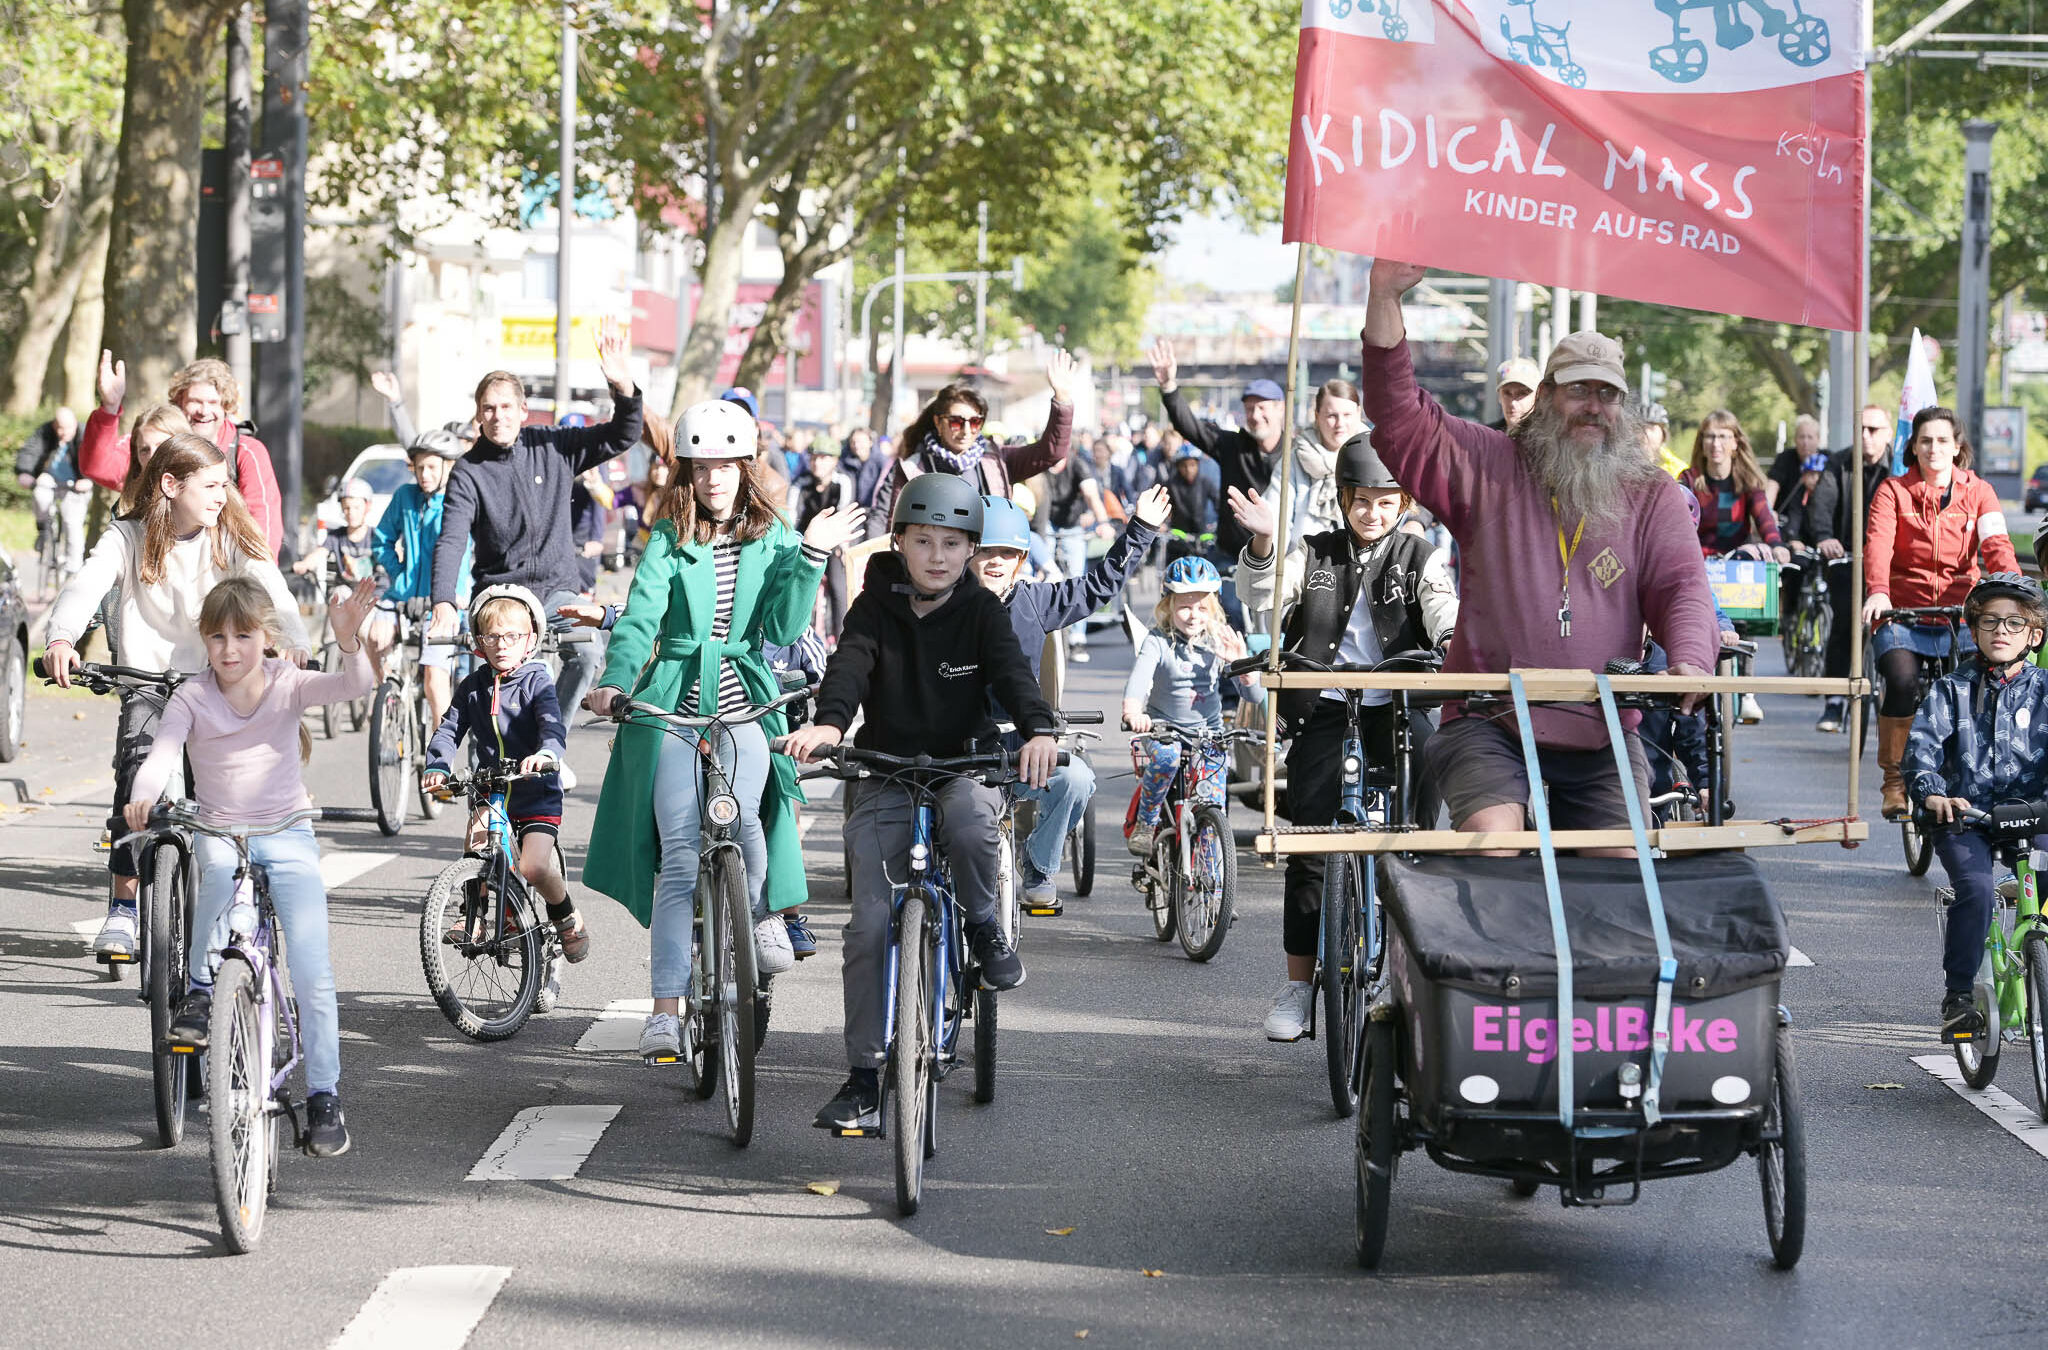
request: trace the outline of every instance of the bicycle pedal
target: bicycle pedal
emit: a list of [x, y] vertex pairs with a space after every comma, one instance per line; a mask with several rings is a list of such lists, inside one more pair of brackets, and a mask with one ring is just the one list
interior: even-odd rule
[[198, 1052], [198, 1047], [184, 1043], [171, 1042], [166, 1045], [169, 1052], [175, 1055], [190, 1055]]
[[137, 955], [116, 953], [95, 953], [95, 959], [98, 964], [108, 966], [138, 964], [138, 959]]
[[1063, 905], [1055, 904], [1026, 907], [1023, 912], [1027, 915], [1034, 917], [1060, 917], [1063, 913]]
[[882, 1139], [885, 1135], [879, 1117], [872, 1123], [864, 1122], [860, 1125], [849, 1127], [824, 1127], [830, 1135], [841, 1138], [857, 1138]]
[[682, 1062], [683, 1057], [679, 1054], [674, 1055], [664, 1054], [658, 1055], [643, 1056], [643, 1062], [650, 1066], [676, 1064]]

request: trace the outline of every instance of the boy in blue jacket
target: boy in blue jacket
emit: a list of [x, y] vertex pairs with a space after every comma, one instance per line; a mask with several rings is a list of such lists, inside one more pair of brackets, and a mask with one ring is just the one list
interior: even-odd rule
[[[440, 533], [447, 484], [453, 465], [464, 454], [465, 444], [447, 429], [434, 429], [412, 440], [407, 453], [416, 482], [402, 485], [392, 495], [371, 536], [373, 563], [389, 579], [370, 632], [373, 650], [387, 651], [395, 641], [395, 614], [410, 602], [424, 613], [431, 601], [433, 557]], [[424, 648], [420, 661], [423, 685], [435, 723], [439, 722], [450, 702], [452, 647], [429, 645]], [[463, 558], [463, 575], [467, 575], [473, 549]]]
[[[1045, 638], [1083, 620], [1121, 592], [1130, 573], [1138, 566], [1172, 513], [1169, 491], [1161, 485], [1141, 494], [1124, 529], [1105, 553], [1079, 577], [1059, 583], [1020, 582], [1030, 543], [1029, 517], [1013, 503], [1002, 497], [985, 496], [982, 535], [971, 565], [982, 585], [1003, 601], [1034, 678], [1038, 676]], [[1096, 783], [1091, 766], [1077, 758], [1055, 771], [1045, 789], [1019, 788], [1016, 795], [1039, 802], [1035, 823], [1018, 859], [1026, 909], [1059, 913], [1061, 906], [1055, 878], [1064, 841], [1094, 795]]]
[[2028, 661], [2048, 633], [2048, 599], [2039, 583], [2018, 573], [1995, 573], [1976, 584], [1966, 598], [1964, 619], [1977, 652], [1930, 688], [1913, 721], [1902, 765], [1910, 799], [1939, 827], [1933, 842], [1955, 892], [1945, 914], [1945, 995], [1941, 1006], [1942, 1040], [1951, 1042], [1983, 1029], [1984, 1021], [1972, 995], [1993, 915], [1993, 849], [1984, 831], [1962, 825], [1958, 813], [1963, 807], [1986, 811], [2003, 801], [2036, 800], [2048, 794], [2048, 672]]
[[[550, 774], [559, 769], [565, 753], [565, 728], [553, 679], [535, 652], [547, 620], [540, 602], [525, 586], [495, 585], [477, 594], [470, 613], [472, 636], [483, 661], [456, 690], [454, 700], [429, 743], [423, 782], [431, 790], [448, 776], [460, 742], [467, 736], [479, 769], [512, 762], [521, 773]], [[541, 894], [568, 961], [581, 962], [588, 954], [591, 938], [551, 857], [562, 819], [564, 795], [558, 779], [546, 777], [513, 783], [507, 798], [507, 813], [519, 842], [519, 863], [522, 877]], [[460, 932], [451, 932], [448, 941], [461, 941]], [[478, 825], [471, 821], [472, 840]]]

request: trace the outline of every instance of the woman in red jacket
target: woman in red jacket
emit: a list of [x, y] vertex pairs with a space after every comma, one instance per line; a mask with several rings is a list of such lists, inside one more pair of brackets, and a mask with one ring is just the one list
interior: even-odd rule
[[1919, 624], [1883, 620], [1892, 609], [1962, 605], [1978, 577], [1977, 558], [1981, 551], [1986, 572], [2017, 572], [2019, 568], [1995, 490], [1968, 470], [1972, 455], [1954, 410], [1931, 406], [1915, 415], [1908, 444], [1908, 470], [1880, 484], [1870, 508], [1864, 559], [1867, 599], [1861, 619], [1873, 628], [1872, 646], [1880, 690], [1878, 728], [1884, 816], [1898, 820], [1908, 811], [1900, 764], [1916, 708], [1921, 662], [1950, 654], [1952, 640], [1972, 648], [1968, 629], [1951, 630], [1947, 623]]

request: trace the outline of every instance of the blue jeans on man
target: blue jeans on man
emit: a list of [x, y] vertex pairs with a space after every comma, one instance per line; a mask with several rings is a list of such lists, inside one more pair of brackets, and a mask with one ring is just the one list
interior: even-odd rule
[[[1085, 761], [1077, 759], [1056, 769], [1045, 788], [1036, 790], [1020, 783], [1015, 790], [1018, 799], [1036, 802], [1035, 821], [1023, 848], [1023, 853], [1037, 879], [1048, 878], [1057, 872], [1066, 838], [1080, 820], [1095, 792], [1096, 779], [1092, 769]], [[1035, 880], [1028, 872], [1026, 881]]]

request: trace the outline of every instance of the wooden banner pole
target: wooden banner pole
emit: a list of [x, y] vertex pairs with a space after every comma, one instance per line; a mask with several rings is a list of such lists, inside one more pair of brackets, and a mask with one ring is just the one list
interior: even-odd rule
[[[1295, 425], [1294, 414], [1302, 308], [1307, 264], [1306, 241], [1297, 243], [1297, 259], [1287, 357], [1281, 455], [1277, 471], [1281, 478], [1274, 546], [1274, 586], [1266, 626], [1270, 641], [1268, 669], [1276, 678], [1281, 672], [1280, 601], [1287, 555], [1292, 497], [1291, 487]], [[1264, 832], [1271, 834], [1276, 826], [1277, 700], [1269, 691], [1266, 701], [1263, 789]], [[1268, 867], [1275, 864], [1269, 856]]]

